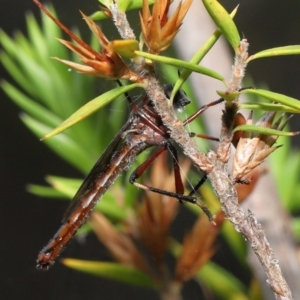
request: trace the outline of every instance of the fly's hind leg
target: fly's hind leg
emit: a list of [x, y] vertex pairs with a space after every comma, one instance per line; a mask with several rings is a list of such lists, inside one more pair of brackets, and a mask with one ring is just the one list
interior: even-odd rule
[[[132, 173], [129, 179], [129, 182], [134, 185], [145, 190], [160, 194], [165, 195], [178, 199], [180, 203], [189, 202], [195, 204], [200, 207], [203, 211], [208, 217], [210, 221], [213, 221], [213, 217], [211, 213], [204, 203], [191, 194], [195, 191], [188, 195], [184, 195], [184, 188], [180, 173], [180, 165], [179, 167], [177, 152], [174, 146], [171, 143], [167, 142], [161, 146], [142, 164]], [[155, 160], [158, 156], [167, 150], [171, 153], [173, 159], [174, 173], [176, 192], [172, 192], [161, 189], [156, 188], [143, 184], [136, 182], [136, 181], [147, 169]], [[200, 183], [203, 184], [205, 180], [201, 180], [195, 188], [198, 188]]]

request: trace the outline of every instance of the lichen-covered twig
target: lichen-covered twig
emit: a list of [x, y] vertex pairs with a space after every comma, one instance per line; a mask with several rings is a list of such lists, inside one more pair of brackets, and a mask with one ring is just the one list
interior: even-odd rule
[[[225, 108], [221, 133], [221, 142], [216, 153], [210, 151], [207, 156], [199, 151], [195, 143], [187, 133], [168, 102], [165, 98], [159, 84], [153, 76], [149, 76], [146, 91], [148, 95], [152, 100], [156, 111], [161, 117], [163, 122], [168, 128], [170, 132], [170, 136], [183, 150], [184, 154], [191, 158], [195, 166], [207, 173], [208, 177], [211, 182], [215, 192], [221, 203], [222, 209], [225, 213], [227, 218], [232, 222], [236, 230], [240, 232], [246, 238], [262, 265], [268, 278], [267, 281], [275, 293], [277, 299], [293, 299], [289, 288], [282, 274], [280, 267], [266, 238], [263, 230], [256, 220], [254, 216], [250, 211], [247, 214], [238, 204], [238, 200], [236, 190], [234, 186], [235, 182], [228, 174], [227, 163], [230, 153], [230, 144], [231, 140], [233, 119], [231, 124], [227, 116], [234, 117], [235, 104], [230, 105]], [[238, 65], [240, 80], [236, 80], [236, 76], [231, 76], [239, 84], [243, 74], [240, 69], [240, 65]], [[234, 88], [233, 82], [230, 86], [233, 92]], [[240, 88], [238, 84], [235, 89], [236, 91]], [[245, 40], [241, 43], [248, 43]], [[232, 72], [236, 72], [235, 67]]]

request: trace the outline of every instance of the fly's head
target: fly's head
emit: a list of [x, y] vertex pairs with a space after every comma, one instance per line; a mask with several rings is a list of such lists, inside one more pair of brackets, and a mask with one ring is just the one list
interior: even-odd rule
[[[181, 113], [185, 106], [191, 103], [191, 100], [189, 99], [184, 91], [185, 90], [180, 89], [175, 95], [174, 99], [173, 100], [173, 108]], [[172, 84], [165, 84], [164, 87], [164, 91], [165, 95], [169, 100], [171, 96], [171, 95], [174, 85]]]

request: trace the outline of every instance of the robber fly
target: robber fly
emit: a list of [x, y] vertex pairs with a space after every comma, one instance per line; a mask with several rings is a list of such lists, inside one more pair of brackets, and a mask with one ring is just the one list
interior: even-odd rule
[[[129, 180], [131, 183], [150, 191], [167, 195], [178, 199], [182, 202], [186, 201], [194, 203], [198, 203], [196, 197], [183, 195], [184, 190], [179, 171], [177, 153], [169, 138], [168, 132], [167, 128], [163, 125], [161, 119], [154, 110], [151, 101], [146, 97], [141, 104], [137, 106], [131, 102], [133, 110], [128, 120], [103, 153], [83, 182], [70, 204], [63, 218], [61, 227], [54, 236], [38, 255], [37, 264], [37, 268], [46, 270], [53, 264], [55, 260], [77, 231], [86, 220], [97, 203], [121, 173], [130, 166], [130, 165], [141, 152], [153, 146], [158, 146], [158, 150], [140, 166], [134, 171]], [[143, 185], [135, 182], [159, 154], [168, 149], [172, 154], [175, 172], [175, 181], [176, 193], [171, 192]], [[176, 95], [174, 99], [174, 109], [181, 109], [191, 102], [181, 89]], [[200, 108], [194, 115], [184, 121], [184, 125], [193, 120], [210, 106], [214, 105], [222, 101], [221, 99]], [[167, 97], [172, 89], [172, 85], [166, 85], [164, 89]]]

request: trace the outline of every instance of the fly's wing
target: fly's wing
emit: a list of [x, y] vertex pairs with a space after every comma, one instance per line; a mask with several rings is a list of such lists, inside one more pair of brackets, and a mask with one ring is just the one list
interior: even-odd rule
[[94, 186], [96, 179], [104, 173], [113, 155], [122, 147], [125, 142], [121, 136], [124, 131], [130, 129], [132, 122], [132, 115], [129, 119], [117, 134], [98, 160], [90, 172], [87, 176], [77, 192], [68, 207], [63, 217], [63, 223], [69, 218], [73, 211], [77, 208], [87, 191], [91, 190]]

